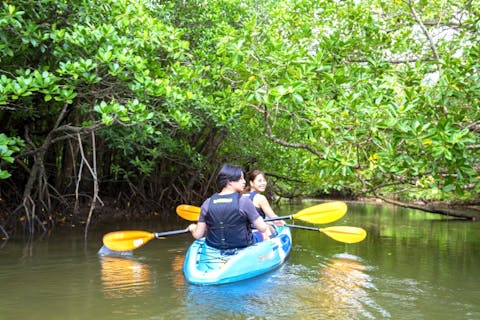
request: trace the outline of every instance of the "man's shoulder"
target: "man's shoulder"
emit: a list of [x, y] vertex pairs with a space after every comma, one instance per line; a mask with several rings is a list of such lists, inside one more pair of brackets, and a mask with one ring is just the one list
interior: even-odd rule
[[250, 197], [247, 197], [241, 196], [239, 200], [239, 206], [244, 207], [248, 207], [253, 206], [253, 202], [248, 198]]
[[240, 204], [241, 203], [244, 203], [251, 202], [248, 196], [246, 195], [241, 195], [239, 199]]
[[210, 201], [211, 199], [211, 197], [210, 197], [205, 200], [204, 201], [201, 206], [202, 209], [208, 210]]

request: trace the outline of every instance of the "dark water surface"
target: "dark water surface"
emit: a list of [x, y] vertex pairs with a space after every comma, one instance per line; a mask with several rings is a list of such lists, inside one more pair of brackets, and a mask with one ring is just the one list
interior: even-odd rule
[[[126, 228], [112, 227], [102, 230], [92, 230], [85, 244], [82, 231], [57, 230], [50, 236], [37, 237], [36, 241], [14, 240], [0, 243], [0, 319], [269, 319], [480, 319], [480, 224], [446, 219], [442, 216], [404, 209], [349, 203], [349, 211], [344, 218], [328, 225], [348, 225], [362, 227], [368, 231], [367, 239], [357, 244], [346, 244], [333, 240], [320, 232], [292, 229], [293, 246], [289, 261], [279, 269], [255, 279], [222, 286], [197, 286], [186, 283], [182, 271], [182, 263], [187, 249], [192, 240], [189, 235], [172, 236], [162, 240], [154, 240], [135, 251], [132, 257], [102, 257], [97, 254], [103, 233]], [[178, 225], [168, 226], [152, 223], [133, 227], [153, 232], [179, 229], [188, 226], [181, 221]], [[310, 205], [306, 203], [293, 207], [286, 205], [276, 210], [279, 215], [288, 215]]]

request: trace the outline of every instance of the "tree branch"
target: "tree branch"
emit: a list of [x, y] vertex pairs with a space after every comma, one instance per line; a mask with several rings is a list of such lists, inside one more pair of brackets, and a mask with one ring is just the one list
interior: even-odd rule
[[413, 5], [412, 0], [408, 0], [408, 5], [413, 16], [416, 21], [420, 27], [422, 31], [427, 38], [428, 40], [434, 56], [435, 60], [439, 61], [439, 57], [434, 42], [425, 26], [418, 15]]
[[[87, 238], [89, 225], [90, 224], [92, 215], [95, 208], [97, 200], [101, 203], [102, 207], [104, 205], [102, 201], [98, 195], [99, 191], [98, 179], [97, 174], [96, 152], [95, 141], [95, 135], [93, 131], [91, 132], [92, 140], [92, 156], [93, 168], [89, 163], [84, 153], [80, 134], [78, 132], [77, 135], [80, 153], [82, 158], [82, 163], [79, 169], [82, 170], [83, 166], [82, 164], [85, 163], [93, 179], [93, 198], [92, 198], [84, 233], [85, 238]], [[78, 193], [78, 185], [81, 178], [82, 173], [80, 171], [78, 176], [77, 191]], [[76, 195], [77, 200], [79, 195]]]
[[316, 150], [309, 145], [308, 144], [296, 143], [289, 142], [278, 138], [273, 134], [271, 126], [269, 122], [270, 113], [265, 105], [263, 109], [259, 106], [252, 105], [255, 109], [264, 115], [264, 123], [267, 135], [270, 140], [280, 145], [291, 148], [300, 149], [304, 149], [310, 152], [320, 158], [323, 158], [323, 153]]

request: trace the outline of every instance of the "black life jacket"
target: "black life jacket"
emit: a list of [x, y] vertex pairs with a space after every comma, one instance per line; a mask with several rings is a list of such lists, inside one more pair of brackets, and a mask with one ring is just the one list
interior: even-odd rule
[[219, 249], [229, 249], [246, 247], [253, 244], [253, 237], [248, 218], [246, 215], [240, 213], [239, 204], [240, 194], [236, 193], [225, 195], [214, 194], [210, 199], [208, 211], [205, 217], [205, 223], [207, 224], [206, 241], [207, 245]]
[[[255, 206], [256, 209], [260, 216], [265, 219], [266, 218], [266, 214], [265, 213], [261, 207], [257, 207]], [[256, 191], [251, 191], [249, 194], [249, 198], [253, 203], [253, 199], [258, 192]]]

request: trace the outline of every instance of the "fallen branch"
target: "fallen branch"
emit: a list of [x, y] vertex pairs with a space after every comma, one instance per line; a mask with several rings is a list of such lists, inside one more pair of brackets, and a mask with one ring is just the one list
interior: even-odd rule
[[462, 212], [458, 212], [458, 210], [442, 207], [437, 206], [430, 204], [422, 205], [410, 203], [406, 203], [386, 198], [379, 195], [375, 196], [387, 203], [406, 208], [420, 210], [425, 212], [442, 214], [443, 215], [455, 217], [462, 218], [474, 221], [480, 221], [480, 214]]

